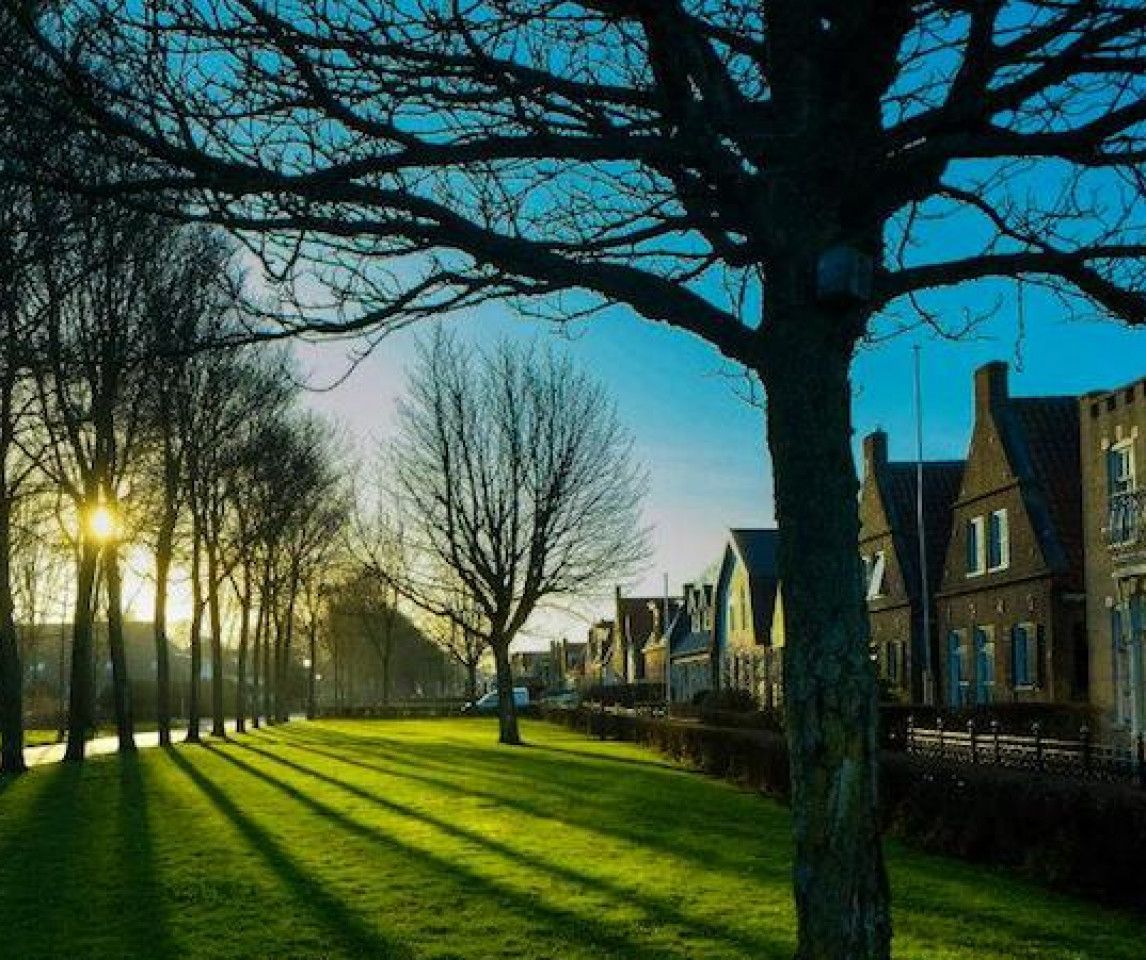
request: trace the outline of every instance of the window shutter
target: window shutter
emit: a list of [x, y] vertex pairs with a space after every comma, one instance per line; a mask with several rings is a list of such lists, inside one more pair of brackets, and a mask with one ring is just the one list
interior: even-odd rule
[[978, 550], [976, 532], [976, 526], [973, 520], [968, 520], [966, 524], [966, 568], [968, 572], [977, 570], [977, 562]]
[[1035, 645], [1036, 659], [1036, 666], [1035, 675], [1037, 679], [1037, 684], [1041, 687], [1046, 686], [1046, 644], [1045, 629], [1043, 625], [1036, 626], [1036, 641]]

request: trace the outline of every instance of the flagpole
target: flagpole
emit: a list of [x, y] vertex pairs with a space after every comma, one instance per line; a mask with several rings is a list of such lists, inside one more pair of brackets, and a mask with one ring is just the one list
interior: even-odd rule
[[665, 645], [664, 658], [666, 715], [668, 715], [672, 700], [671, 679], [671, 643], [669, 633], [669, 578], [666, 571], [663, 576], [663, 602], [662, 631]]
[[916, 489], [916, 512], [920, 579], [922, 650], [922, 692], [925, 705], [934, 705], [935, 697], [932, 664], [929, 584], [927, 561], [923, 480], [924, 476], [923, 461], [923, 417], [921, 375], [921, 346], [917, 343], [914, 347], [914, 380], [916, 427], [917, 480]]

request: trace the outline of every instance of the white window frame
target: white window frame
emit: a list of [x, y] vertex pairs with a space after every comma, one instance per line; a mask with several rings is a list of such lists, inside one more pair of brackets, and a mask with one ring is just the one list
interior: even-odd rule
[[973, 529], [976, 540], [975, 541], [975, 567], [968, 569], [966, 573], [966, 577], [975, 577], [984, 575], [987, 569], [986, 558], [986, 521], [984, 516], [980, 515], [970, 518], [967, 523], [968, 536]]
[[[1134, 438], [1130, 437], [1112, 444], [1109, 449], [1107, 457], [1108, 491], [1111, 496], [1133, 492], [1137, 489]], [[1110, 470], [1116, 456], [1126, 465], [1126, 472], [1116, 477]], [[1116, 487], [1116, 481], [1124, 482], [1125, 486]], [[1122, 454], [1126, 454], [1124, 460], [1120, 459]]]
[[866, 598], [871, 601], [885, 596], [883, 588], [886, 570], [886, 552], [881, 550], [873, 554], [869, 560], [865, 557], [865, 567], [869, 572], [866, 588]]
[[[999, 545], [999, 561], [996, 565], [987, 567], [987, 572], [994, 572], [1009, 569], [1011, 556], [1009, 532], [1009, 517], [1007, 508], [1002, 508], [991, 512], [990, 517], [998, 518], [998, 528], [1000, 532]], [[989, 541], [991, 525], [989, 519], [985, 524], [988, 540], [984, 545], [984, 552], [988, 559], [990, 554], [990, 545]]]

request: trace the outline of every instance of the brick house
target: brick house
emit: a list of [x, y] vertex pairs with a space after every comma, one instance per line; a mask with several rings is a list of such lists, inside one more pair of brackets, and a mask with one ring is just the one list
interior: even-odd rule
[[[863, 438], [863, 478], [860, 497], [860, 552], [864, 567], [872, 646], [885, 695], [898, 702], [934, 703], [935, 665], [939, 662], [938, 635], [934, 614], [930, 618], [928, 636], [924, 638], [924, 590], [920, 568], [919, 505], [917, 499], [919, 465], [914, 462], [893, 462], [888, 459], [887, 434], [878, 430]], [[951, 530], [952, 507], [959, 492], [964, 466], [962, 461], [932, 461], [922, 463], [925, 560], [929, 602], [939, 588]]]
[[[663, 665], [658, 676], [648, 674], [645, 651], [647, 646], [655, 650], [656, 642], [664, 634], [667, 607], [670, 617], [679, 601], [675, 598], [657, 597], [625, 597], [618, 586], [615, 595], [615, 614], [612, 623], [610, 670], [618, 683], [663, 682]], [[653, 661], [658, 660], [654, 652]]]
[[1084, 530], [1086, 553], [1087, 630], [1090, 640], [1090, 696], [1105, 731], [1136, 736], [1146, 731], [1146, 681], [1143, 646], [1146, 641], [1146, 487], [1137, 479], [1146, 466], [1146, 378], [1115, 390], [1085, 395], [1080, 402], [1081, 454]]
[[780, 589], [777, 561], [778, 531], [774, 529], [732, 529], [715, 580], [713, 649], [714, 653], [715, 686], [719, 689], [742, 689], [748, 691], [758, 703], [772, 707], [781, 701], [783, 632], [773, 630]]
[[952, 528], [936, 610], [942, 644], [940, 700], [952, 707], [1001, 702], [1065, 702], [1085, 699], [1087, 692], [1087, 653], [1084, 589], [1078, 397], [1013, 397], [1009, 395], [1007, 365], [996, 361], [977, 370], [974, 379], [975, 423], [958, 497], [953, 506]]

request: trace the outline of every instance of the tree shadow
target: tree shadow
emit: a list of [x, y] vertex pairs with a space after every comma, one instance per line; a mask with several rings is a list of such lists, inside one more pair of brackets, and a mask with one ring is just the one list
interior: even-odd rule
[[[167, 753], [171, 761], [211, 802], [232, 824], [254, 850], [262, 857], [288, 888], [300, 904], [304, 904], [342, 946], [353, 955], [385, 960], [410, 960], [410, 951], [386, 938], [341, 900], [330, 893], [324, 884], [301, 869], [276, 839], [242, 812], [235, 801], [192, 763], [178, 749]], [[208, 744], [203, 744], [215, 756], [226, 756]]]
[[[479, 798], [531, 816], [549, 819], [616, 839], [657, 849], [706, 868], [740, 873], [744, 862], [736, 850], [729, 851], [729, 841], [741, 840], [758, 845], [765, 837], [760, 829], [744, 832], [729, 824], [714, 824], [704, 805], [678, 801], [673, 811], [674, 831], [668, 835], [658, 822], [648, 819], [649, 802], [665, 790], [664, 774], [674, 776], [673, 788], [679, 795], [681, 783], [703, 795], [713, 787], [710, 781], [678, 769], [640, 771], [620, 779], [615, 771], [592, 772], [588, 777], [571, 776], [564, 761], [555, 755], [548, 777], [504, 775], [498, 762], [513, 752], [496, 753], [491, 766], [469, 752], [452, 750], [440, 761], [425, 754], [442, 752], [436, 746], [414, 751], [379, 741], [375, 749], [390, 753], [390, 764], [366, 761], [325, 746], [314, 746], [310, 730], [305, 736], [300, 731], [289, 736], [263, 737], [271, 743], [310, 753], [379, 774], [408, 780], [457, 795]], [[522, 799], [520, 790], [485, 790], [457, 780], [469, 780], [471, 772], [486, 779], [497, 778], [528, 787], [529, 793], [547, 795], [553, 803], [537, 803]], [[783, 844], [774, 872], [787, 883], [790, 877], [790, 834], [785, 821], [775, 840]], [[324, 736], [320, 741], [325, 744], [346, 742]], [[557, 786], [556, 779], [568, 780], [568, 786]]]
[[583, 888], [594, 888], [608, 892], [618, 900], [639, 908], [646, 914], [649, 922], [687, 929], [692, 934], [716, 941], [732, 943], [750, 955], [767, 956], [776, 950], [776, 943], [744, 935], [740, 932], [687, 915], [660, 899], [650, 896], [631, 886], [627, 886], [597, 875], [582, 872], [566, 865], [532, 855], [486, 835], [402, 803], [378, 796], [365, 789], [250, 744], [236, 745], [271, 762], [334, 787], [380, 808], [427, 825], [465, 843], [473, 844], [502, 857], [509, 862]]
[[[629, 960], [667, 960], [674, 957], [688, 958], [687, 944], [676, 950], [646, 946], [615, 930], [602, 921], [575, 911], [544, 903], [536, 898], [429, 851], [406, 843], [378, 828], [354, 820], [336, 808], [310, 796], [295, 786], [227, 752], [212, 749], [211, 754], [258, 780], [280, 791], [316, 816], [358, 838], [383, 847], [434, 871], [466, 892], [482, 891], [491, 901], [490, 911], [510, 909], [526, 918], [543, 921], [556, 931], [573, 931], [577, 942]], [[790, 956], [790, 948], [780, 943], [753, 943], [754, 955], [778, 958]]]
[[82, 765], [53, 764], [20, 777], [21, 789], [6, 797], [0, 819], [0, 897], [3, 946], [0, 955], [26, 959], [34, 957], [58, 958], [60, 944], [68, 944], [72, 956], [113, 956], [120, 960], [173, 960], [180, 955], [170, 935], [157, 874], [147, 807], [147, 793], [137, 755]]
[[116, 820], [118, 831], [117, 844], [122, 875], [127, 881], [130, 899], [136, 904], [136, 908], [128, 911], [122, 921], [134, 945], [134, 955], [156, 960], [176, 960], [181, 954], [172, 938], [163, 890], [159, 880], [155, 856], [147, 791], [138, 754], [128, 753], [118, 757], [119, 789]]

